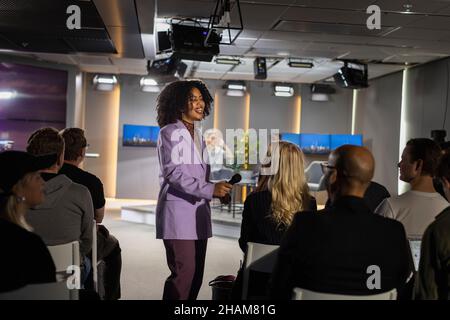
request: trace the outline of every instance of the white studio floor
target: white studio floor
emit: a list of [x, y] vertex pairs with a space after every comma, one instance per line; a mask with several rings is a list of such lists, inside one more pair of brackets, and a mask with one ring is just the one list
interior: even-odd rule
[[[120, 207], [124, 205], [143, 205], [154, 204], [149, 201], [107, 200], [107, 210], [104, 221], [105, 225], [121, 243], [123, 264], [121, 280], [123, 300], [160, 300], [162, 296], [164, 283], [169, 273], [166, 263], [165, 252], [162, 240], [156, 240], [155, 235], [155, 230], [153, 226], [123, 221], [120, 218]], [[204, 300], [211, 300], [211, 289], [208, 285], [209, 281], [220, 275], [236, 274], [242, 257], [242, 253], [238, 245], [237, 239], [214, 237], [208, 241], [208, 246], [203, 284], [198, 298]]]

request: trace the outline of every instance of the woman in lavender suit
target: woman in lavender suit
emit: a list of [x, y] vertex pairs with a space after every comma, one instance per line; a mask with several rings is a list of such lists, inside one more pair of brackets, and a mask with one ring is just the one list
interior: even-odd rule
[[214, 197], [223, 197], [228, 194], [232, 186], [225, 182], [213, 183], [209, 182], [209, 166], [203, 157], [205, 146], [201, 133], [194, 124], [209, 115], [212, 99], [211, 95], [203, 82], [198, 80], [172, 82], [159, 95], [157, 104], [158, 122], [161, 129], [158, 141], [158, 153], [160, 165], [160, 189], [156, 211], [156, 231], [158, 239], [163, 239], [167, 261], [171, 274], [166, 280], [164, 288], [163, 299], [178, 300], [196, 300], [202, 283], [207, 243], [207, 239], [211, 237], [211, 215], [209, 201]]

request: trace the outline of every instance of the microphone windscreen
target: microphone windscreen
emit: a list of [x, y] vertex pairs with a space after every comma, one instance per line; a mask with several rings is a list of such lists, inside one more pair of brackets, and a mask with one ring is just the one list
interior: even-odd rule
[[240, 182], [242, 178], [242, 176], [241, 175], [237, 173], [238, 174], [234, 174], [230, 180], [228, 182], [229, 184], [234, 185], [236, 183]]

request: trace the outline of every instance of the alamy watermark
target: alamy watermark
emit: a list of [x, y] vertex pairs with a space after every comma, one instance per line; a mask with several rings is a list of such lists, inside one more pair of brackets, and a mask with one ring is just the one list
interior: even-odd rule
[[194, 139], [192, 140], [189, 131], [183, 128], [174, 130], [168, 138], [172, 146], [171, 153], [171, 162], [176, 165], [185, 164], [201, 164], [237, 166], [252, 165], [261, 165], [260, 173], [263, 175], [273, 175], [278, 171], [279, 159], [279, 144], [280, 136], [279, 129], [271, 129], [270, 131], [266, 129], [251, 129], [245, 130], [241, 128], [235, 129], [226, 129], [225, 135], [219, 129], [210, 129], [201, 134], [201, 130], [195, 129], [194, 134]]
[[69, 30], [72, 30], [77, 29], [77, 30], [81, 29], [81, 10], [79, 6], [77, 5], [71, 5], [67, 7], [66, 12], [66, 13], [71, 15], [66, 19], [66, 25]]
[[369, 265], [365, 273], [370, 274], [366, 282], [366, 285], [369, 290], [381, 289], [381, 270], [379, 266], [375, 265]]
[[381, 28], [381, 10], [379, 6], [377, 5], [371, 5], [367, 8], [366, 13], [371, 15], [367, 18], [366, 24], [368, 29], [371, 30], [375, 30], [373, 29], [380, 30]]

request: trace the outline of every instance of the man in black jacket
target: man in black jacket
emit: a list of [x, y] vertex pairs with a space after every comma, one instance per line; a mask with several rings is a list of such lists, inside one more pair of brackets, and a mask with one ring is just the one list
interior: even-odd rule
[[[432, 300], [450, 300], [450, 206], [438, 215], [437, 215], [434, 222], [429, 225], [424, 234], [422, 241], [420, 262], [418, 275], [415, 286], [415, 299]], [[443, 192], [447, 200], [450, 199], [450, 153], [445, 153], [441, 160], [437, 172], [437, 176], [442, 182]]]
[[276, 299], [290, 299], [294, 288], [298, 287], [319, 292], [354, 295], [370, 295], [388, 291], [396, 287], [401, 295], [407, 281], [412, 274], [413, 266], [411, 253], [403, 225], [397, 221], [374, 215], [362, 198], [373, 176], [374, 170], [374, 160], [370, 151], [362, 147], [344, 145], [330, 154], [329, 162], [323, 165], [328, 193], [331, 203], [330, 207], [317, 212], [301, 212], [296, 215], [282, 242], [272, 281], [272, 297]]

